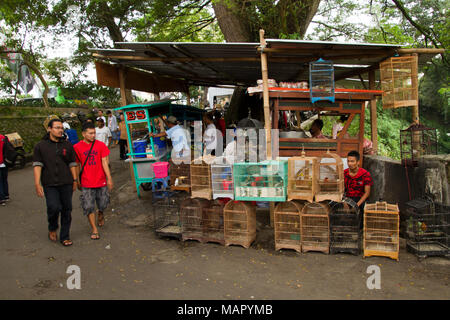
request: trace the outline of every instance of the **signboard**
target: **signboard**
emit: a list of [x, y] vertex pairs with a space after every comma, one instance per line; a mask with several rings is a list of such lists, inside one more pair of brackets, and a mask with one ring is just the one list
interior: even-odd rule
[[147, 117], [144, 109], [140, 109], [142, 110], [128, 111], [126, 111], [126, 118], [127, 122], [136, 121], [141, 121], [146, 120]]

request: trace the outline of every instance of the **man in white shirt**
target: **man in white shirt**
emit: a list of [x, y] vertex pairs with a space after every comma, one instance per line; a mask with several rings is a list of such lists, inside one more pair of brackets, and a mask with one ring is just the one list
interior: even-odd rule
[[103, 112], [102, 110], [98, 110], [98, 114], [97, 118], [102, 118], [105, 124], [107, 123], [106, 120], [107, 119], [103, 116]]
[[98, 126], [96, 128], [96, 135], [95, 139], [103, 142], [109, 148], [110, 148], [112, 139], [111, 140], [112, 135], [110, 129], [106, 127], [103, 119], [99, 117], [98, 119], [97, 117], [97, 122]]
[[110, 110], [106, 111], [107, 115], [108, 127], [112, 135], [112, 139], [117, 145], [119, 138], [119, 130], [117, 120]]
[[188, 142], [186, 131], [181, 126], [177, 124], [177, 118], [173, 116], [169, 116], [167, 120], [163, 120], [168, 128], [165, 132], [163, 132], [156, 134], [151, 133], [150, 136], [154, 137], [158, 137], [167, 136], [172, 141], [173, 151], [174, 158], [178, 158], [178, 159], [186, 157], [190, 160], [190, 152], [189, 154], [190, 148]]
[[205, 155], [215, 155], [215, 151], [217, 144], [217, 131], [212, 114], [208, 113], [204, 115], [203, 120], [206, 126], [206, 128], [203, 137], [203, 141], [205, 145], [204, 154]]

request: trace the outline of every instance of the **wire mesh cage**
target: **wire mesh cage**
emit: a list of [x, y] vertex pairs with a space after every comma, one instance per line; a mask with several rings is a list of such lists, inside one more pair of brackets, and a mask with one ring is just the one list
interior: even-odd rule
[[424, 258], [430, 256], [450, 256], [450, 241], [450, 206], [439, 203], [435, 203], [431, 206], [427, 206], [425, 211], [423, 210], [424, 206], [419, 210], [415, 209], [409, 203], [409, 209], [407, 223], [407, 250], [420, 258]]
[[233, 171], [235, 195], [235, 200], [252, 201], [285, 201], [287, 194], [287, 184], [288, 162], [285, 160], [276, 161], [272, 160], [255, 163], [235, 163], [233, 166]]
[[332, 61], [324, 60], [320, 58], [320, 59], [314, 62], [310, 62], [309, 66], [310, 76], [310, 98], [312, 103], [322, 100], [326, 100], [330, 101], [334, 103], [335, 101], [334, 71], [334, 66]]
[[408, 239], [413, 237], [412, 230], [408, 225], [412, 227], [412, 222], [413, 216], [428, 215], [434, 214], [434, 202], [429, 196], [425, 196], [420, 198], [414, 199], [409, 201], [404, 204], [404, 209], [403, 213], [400, 217], [400, 235], [405, 238]]
[[171, 186], [171, 190], [174, 190], [190, 192], [191, 185], [190, 178], [190, 164], [180, 163], [176, 163], [171, 160], [169, 162], [169, 171]]
[[212, 187], [213, 199], [222, 198], [227, 198], [234, 199], [233, 174], [233, 165], [221, 160], [217, 161], [211, 165], [211, 171]]
[[380, 76], [381, 88], [383, 91], [382, 100], [383, 104], [383, 108], [393, 108], [413, 106], [418, 106], [418, 81], [414, 81], [418, 76], [418, 61], [417, 57], [411, 56], [405, 56], [403, 57], [392, 57], [380, 63]]
[[306, 200], [310, 202], [314, 202], [314, 197], [317, 191], [317, 179], [315, 179], [315, 175], [318, 171], [318, 158], [301, 156], [302, 157], [293, 157], [289, 158], [288, 163], [288, 200]]
[[176, 201], [179, 199], [173, 198], [165, 198], [160, 200], [153, 204], [153, 227], [157, 235], [161, 237], [169, 237], [179, 239], [181, 239], [182, 235], [181, 223], [180, 214], [180, 201]]
[[378, 202], [371, 204], [366, 204], [364, 209], [363, 238], [364, 257], [371, 256], [382, 256], [397, 260], [398, 262], [399, 248], [399, 210], [397, 205], [391, 204], [384, 202]]
[[437, 154], [437, 133], [436, 129], [427, 127], [423, 125], [419, 124], [413, 124], [405, 130], [400, 130], [400, 147], [402, 164], [409, 166], [418, 166], [418, 158], [425, 155], [430, 155]]
[[341, 202], [344, 192], [345, 188], [344, 183], [344, 176], [343, 163], [341, 157], [334, 153], [327, 152], [319, 161], [318, 170], [319, 171], [315, 176], [317, 183], [317, 191], [315, 195], [315, 201], [320, 202], [325, 200], [329, 200], [337, 202]]
[[209, 203], [206, 199], [192, 198], [188, 198], [181, 203], [180, 213], [181, 223], [182, 241], [191, 240], [196, 240], [204, 243], [202, 220], [203, 222], [203, 208], [208, 207]]
[[223, 211], [224, 213], [224, 232], [225, 244], [226, 246], [233, 245], [239, 245], [248, 248], [256, 238], [256, 211], [255, 206], [245, 202], [239, 201], [229, 201], [225, 206]]
[[287, 202], [280, 202], [276, 207], [274, 213], [274, 226], [275, 246], [275, 250], [286, 249], [293, 249], [300, 253], [301, 253], [301, 221], [300, 217], [304, 204], [299, 201], [289, 201]]
[[193, 198], [202, 198], [210, 200], [212, 199], [211, 173], [211, 165], [200, 159], [196, 159], [191, 162], [190, 170], [191, 176], [190, 174], [191, 186], [191, 194]]
[[312, 202], [314, 203], [306, 203], [302, 209], [301, 218], [301, 248], [302, 252], [314, 251], [318, 251], [329, 254], [330, 242], [329, 220], [330, 208], [328, 204], [324, 203]]
[[358, 256], [361, 250], [360, 239], [361, 234], [360, 230], [361, 216], [359, 208], [356, 202], [349, 198], [343, 198], [342, 202], [331, 202], [330, 205], [331, 209], [330, 218], [330, 251], [333, 255], [338, 252], [350, 253]]
[[224, 222], [223, 213], [224, 205], [218, 201], [210, 200], [208, 206], [203, 207], [202, 218], [203, 234], [203, 238], [204, 242], [214, 242], [219, 243], [223, 245], [225, 243], [224, 236]]

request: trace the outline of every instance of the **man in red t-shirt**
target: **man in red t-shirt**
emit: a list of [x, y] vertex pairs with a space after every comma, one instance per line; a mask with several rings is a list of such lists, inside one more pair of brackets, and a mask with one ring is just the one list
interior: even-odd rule
[[107, 146], [102, 142], [95, 139], [95, 125], [91, 122], [86, 122], [83, 126], [83, 140], [74, 145], [74, 147], [77, 157], [79, 177], [79, 188], [82, 192], [80, 199], [84, 214], [87, 216], [92, 229], [91, 239], [96, 240], [100, 238], [95, 221], [95, 204], [97, 204], [98, 220], [97, 222], [100, 227], [104, 225], [104, 212], [109, 203], [110, 197], [109, 193], [113, 188], [113, 181], [110, 172], [108, 162], [108, 157], [110, 152]]
[[370, 173], [366, 170], [359, 167], [360, 154], [356, 151], [352, 151], [348, 153], [347, 158], [349, 168], [344, 170], [345, 192], [345, 196], [352, 199], [356, 202], [360, 209], [361, 217], [363, 216], [363, 209], [364, 211], [365, 202], [370, 195], [371, 187], [373, 183]]

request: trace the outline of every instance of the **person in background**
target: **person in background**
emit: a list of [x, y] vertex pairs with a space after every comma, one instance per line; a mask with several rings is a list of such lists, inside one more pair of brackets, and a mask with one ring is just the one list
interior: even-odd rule
[[47, 208], [48, 226], [49, 231], [48, 236], [51, 241], [57, 242], [58, 219], [61, 214], [61, 219], [60, 242], [65, 246], [69, 246], [73, 244], [69, 237], [71, 222], [72, 200], [72, 196], [77, 187], [78, 180], [76, 168], [77, 166], [74, 148], [71, 143], [63, 138], [63, 125], [60, 119], [52, 119], [48, 124], [47, 133], [40, 142], [37, 143], [34, 149], [33, 160], [34, 180], [37, 196], [43, 198], [45, 194]]
[[106, 119], [103, 114], [103, 111], [102, 110], [98, 110], [97, 115], [96, 119], [97, 118], [98, 121], [98, 118], [102, 118], [105, 124], [107, 123], [106, 120]]
[[98, 118], [97, 119], [97, 125], [99, 125], [95, 128], [96, 134], [96, 139], [103, 142], [109, 149], [111, 146], [112, 138], [111, 140], [112, 135], [111, 132], [108, 127], [106, 127], [104, 122], [102, 118], [100, 117]]
[[215, 124], [214, 126], [214, 122], [213, 115], [210, 113], [206, 113], [203, 117], [203, 122], [206, 127], [205, 132], [204, 130], [203, 141], [205, 146], [204, 151], [204, 155], [215, 155], [215, 151], [217, 144], [217, 130]]
[[332, 138], [336, 140], [340, 132], [344, 127], [344, 123], [348, 120], [348, 116], [346, 115], [342, 115], [337, 122], [333, 124], [332, 131]]
[[225, 159], [228, 164], [232, 164], [235, 162], [236, 152], [237, 143], [236, 140], [236, 127], [237, 126], [233, 125], [227, 128], [227, 130], [230, 130], [232, 141], [228, 143], [224, 151], [223, 155]]
[[322, 130], [323, 126], [323, 120], [319, 119], [316, 119], [312, 124], [310, 130], [310, 132], [312, 136], [312, 138], [322, 139], [326, 139], [321, 130]]
[[106, 112], [108, 119], [107, 118], [108, 123], [108, 127], [112, 135], [112, 141], [115, 145], [118, 144], [119, 136], [120, 135], [116, 117], [114, 116], [110, 110], [109, 110]]
[[356, 151], [350, 151], [347, 155], [347, 160], [349, 168], [344, 170], [345, 196], [351, 199], [356, 202], [360, 209], [361, 217], [361, 226], [362, 228], [363, 215], [365, 203], [370, 194], [373, 183], [370, 173], [366, 170], [359, 167], [360, 154]]
[[173, 149], [175, 153], [175, 158], [181, 158], [186, 157], [190, 158], [188, 139], [186, 135], [186, 131], [179, 125], [176, 116], [169, 116], [166, 121], [162, 118], [168, 129], [157, 134], [151, 133], [150, 136], [153, 137], [161, 137], [166, 136], [171, 140]]
[[221, 132], [223, 137], [225, 137], [226, 133], [226, 128], [225, 121], [222, 116], [221, 112], [217, 110], [215, 110], [214, 113], [214, 123], [217, 129], [219, 129]]
[[123, 113], [120, 113], [120, 119], [118, 127], [119, 127], [119, 138], [120, 156], [120, 160], [126, 160], [128, 151], [127, 148], [127, 140], [128, 138], [127, 133], [126, 126]]
[[5, 145], [8, 140], [9, 139], [5, 136], [0, 134], [0, 205], [5, 206], [7, 201], [9, 201], [8, 175], [8, 169], [5, 163]]

